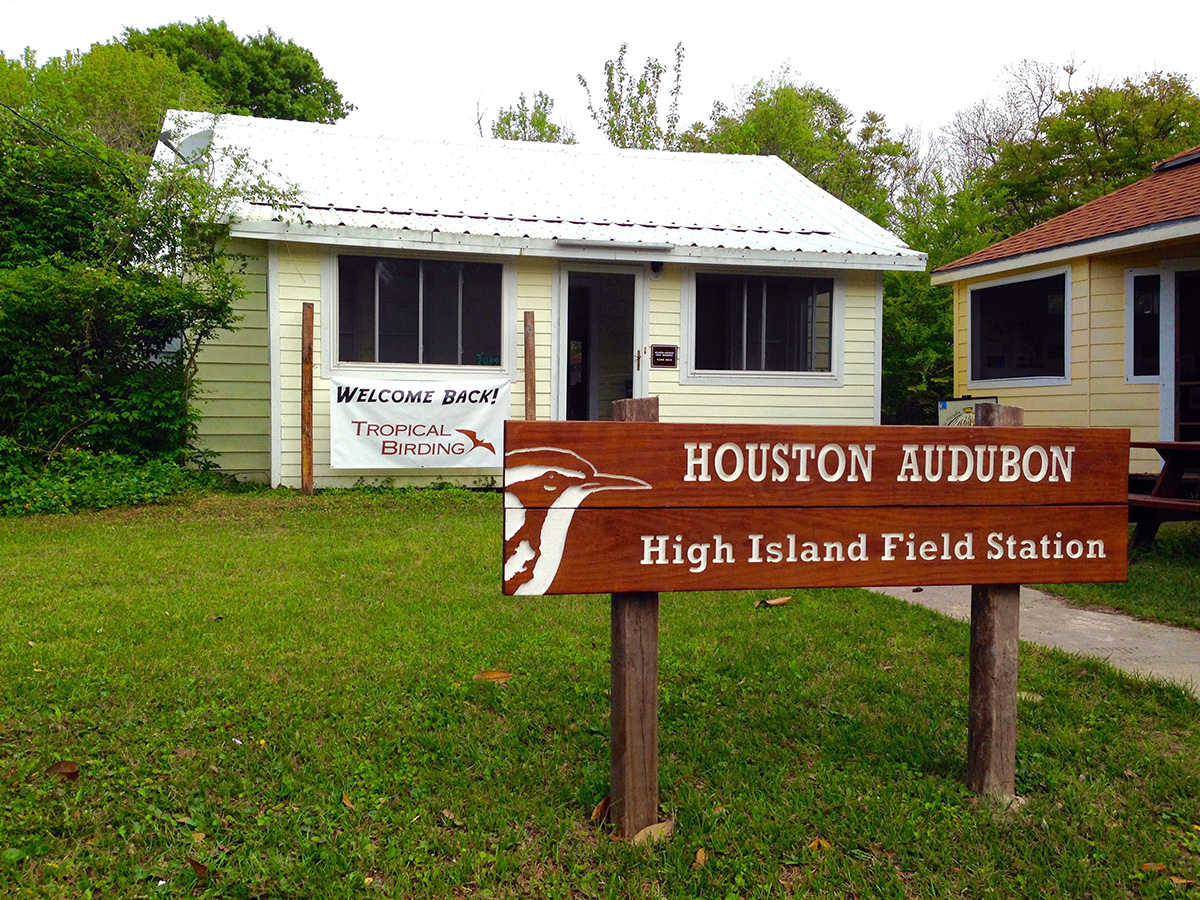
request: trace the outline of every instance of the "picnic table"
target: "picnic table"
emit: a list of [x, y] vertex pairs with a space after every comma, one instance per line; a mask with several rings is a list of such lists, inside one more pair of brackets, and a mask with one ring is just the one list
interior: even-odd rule
[[1153, 449], [1161, 456], [1163, 463], [1150, 494], [1129, 493], [1129, 519], [1136, 524], [1133, 539], [1134, 545], [1146, 547], [1152, 544], [1161, 523], [1167, 521], [1200, 521], [1200, 499], [1184, 496], [1185, 476], [1189, 470], [1200, 470], [1200, 442], [1152, 442], [1139, 441], [1130, 443], [1131, 448]]

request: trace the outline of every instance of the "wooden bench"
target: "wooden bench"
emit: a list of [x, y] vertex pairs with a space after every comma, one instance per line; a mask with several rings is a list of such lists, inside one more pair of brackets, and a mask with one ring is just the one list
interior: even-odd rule
[[1145, 494], [1129, 493], [1128, 498], [1130, 509], [1130, 521], [1137, 522], [1146, 518], [1146, 514], [1140, 510], [1154, 510], [1153, 515], [1161, 521], [1175, 521], [1200, 520], [1200, 500], [1196, 499], [1161, 497]]
[[1200, 468], [1200, 442], [1131, 442], [1131, 447], [1156, 450], [1164, 462], [1150, 494], [1129, 493], [1129, 521], [1136, 523], [1133, 539], [1134, 545], [1146, 547], [1152, 544], [1160, 524], [1165, 521], [1200, 521], [1200, 500], [1178, 496], [1185, 490], [1183, 486], [1188, 471]]

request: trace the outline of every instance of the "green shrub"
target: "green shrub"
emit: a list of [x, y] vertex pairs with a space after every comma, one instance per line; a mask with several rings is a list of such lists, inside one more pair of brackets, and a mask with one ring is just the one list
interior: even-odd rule
[[137, 458], [111, 452], [93, 453], [75, 448], [47, 456], [22, 452], [10, 441], [0, 436], [0, 516], [69, 512], [79, 510], [154, 503], [193, 489], [212, 489], [225, 483], [221, 477], [210, 472], [195, 470], [163, 458]]
[[187, 330], [212, 315], [208, 301], [196, 287], [146, 272], [119, 272], [57, 257], [36, 265], [0, 270], [0, 433], [24, 448], [48, 453], [67, 445], [99, 453], [115, 453], [142, 459], [175, 453], [187, 445], [196, 414], [189, 407], [185, 363], [179, 354], [170, 352]]

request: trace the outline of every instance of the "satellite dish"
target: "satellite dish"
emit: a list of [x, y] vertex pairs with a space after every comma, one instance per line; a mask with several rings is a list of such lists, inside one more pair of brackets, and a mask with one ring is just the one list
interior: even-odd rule
[[213, 138], [213, 129], [205, 129], [189, 136], [180, 143], [178, 151], [187, 163], [192, 164], [196, 162], [209, 151]]
[[175, 142], [175, 134], [170, 131], [164, 131], [158, 139], [167, 147], [183, 162], [189, 166], [198, 163], [210, 149], [213, 138], [213, 130], [210, 128], [191, 134], [177, 144]]

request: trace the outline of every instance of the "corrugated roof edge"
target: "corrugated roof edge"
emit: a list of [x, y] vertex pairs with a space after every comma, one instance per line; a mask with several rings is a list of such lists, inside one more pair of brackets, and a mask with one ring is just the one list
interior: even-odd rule
[[[306, 135], [320, 135], [344, 141], [347, 137], [449, 150], [458, 146], [477, 156], [480, 148], [502, 149], [523, 156], [549, 154], [598, 159], [677, 159], [691, 167], [736, 168], [757, 173], [752, 180], [764, 183], [779, 181], [797, 186], [790, 192], [781, 192], [791, 204], [804, 197], [802, 209], [813, 199], [819, 211], [818, 219], [805, 228], [775, 227], [773, 222], [766, 222], [767, 227], [745, 228], [743, 223], [728, 219], [717, 227], [699, 221], [639, 218], [637, 213], [617, 220], [589, 215], [578, 217], [579, 221], [597, 225], [640, 224], [663, 228], [675, 227], [754, 232], [761, 234], [833, 234], [846, 241], [848, 246], [835, 248], [857, 256], [867, 249], [871, 255], [905, 260], [903, 268], [912, 269], [925, 266], [925, 255], [912, 249], [887, 230], [826, 193], [778, 158], [616, 148], [608, 146], [557, 145], [488, 140], [442, 141], [409, 138], [340, 123], [335, 125], [173, 111], [167, 113], [167, 125], [176, 125], [181, 134], [189, 128], [217, 128], [217, 142], [237, 149], [253, 143], [254, 133], [269, 133], [277, 136], [270, 143], [288, 145], [292, 134], [299, 140]], [[450, 216], [456, 213], [441, 210], [412, 208], [406, 212]], [[314, 209], [342, 208], [341, 204], [308, 203]], [[556, 221], [559, 216], [531, 217], [527, 221]], [[473, 219], [489, 217], [470, 210], [461, 214]], [[388, 213], [386, 205], [368, 207]], [[351, 205], [347, 210], [368, 209]], [[856, 255], [853, 244], [862, 247]], [[268, 158], [262, 161], [273, 169]]]

